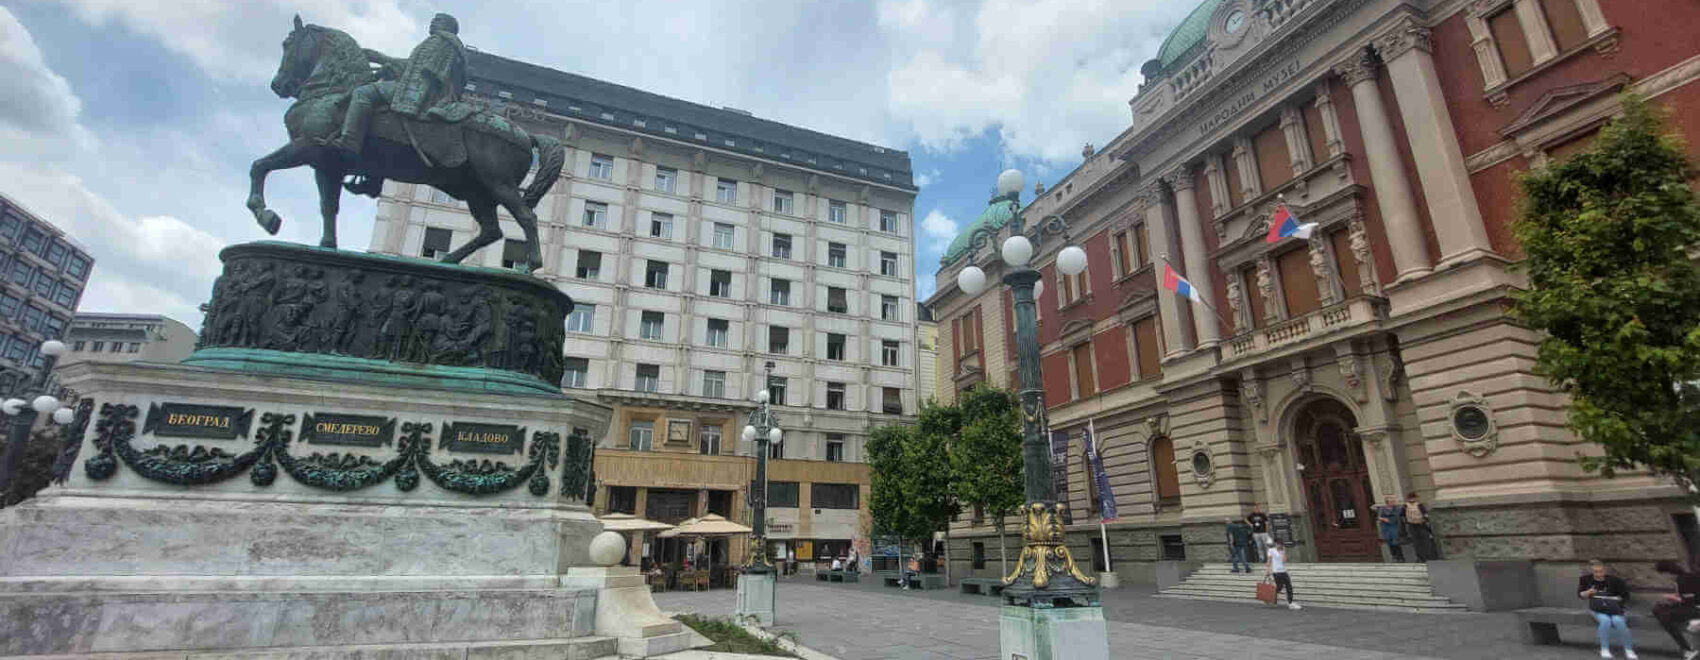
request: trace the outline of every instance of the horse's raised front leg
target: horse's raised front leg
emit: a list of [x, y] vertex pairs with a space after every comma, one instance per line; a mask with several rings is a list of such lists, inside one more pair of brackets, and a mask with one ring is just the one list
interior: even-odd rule
[[337, 248], [337, 218], [339, 211], [342, 180], [346, 174], [339, 169], [333, 169], [321, 166], [315, 168], [315, 175], [320, 197], [320, 209], [323, 222], [323, 230], [320, 247]]
[[297, 167], [311, 161], [309, 157], [314, 147], [309, 140], [296, 139], [254, 162], [250, 167], [251, 189], [247, 204], [258, 224], [270, 234], [275, 235], [281, 226], [282, 219], [278, 214], [266, 207], [264, 197], [264, 186], [267, 175], [272, 171]]
[[470, 211], [481, 230], [472, 240], [450, 252], [440, 260], [445, 263], [458, 264], [470, 254], [483, 247], [495, 242], [503, 237], [500, 227], [495, 204], [487, 195], [480, 191], [480, 193], [467, 196], [465, 200]]

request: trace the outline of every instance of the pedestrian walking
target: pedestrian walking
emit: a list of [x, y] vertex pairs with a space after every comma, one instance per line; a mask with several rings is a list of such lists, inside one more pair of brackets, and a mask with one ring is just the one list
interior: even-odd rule
[[1652, 610], [1654, 616], [1664, 630], [1675, 640], [1682, 652], [1684, 660], [1695, 660], [1700, 657], [1700, 650], [1696, 648], [1685, 633], [1692, 621], [1700, 620], [1700, 576], [1688, 568], [1674, 561], [1659, 561], [1654, 568], [1659, 572], [1673, 576], [1676, 583], [1676, 592], [1665, 596], [1665, 601], [1655, 605]]
[[1250, 565], [1247, 560], [1248, 554], [1252, 552], [1254, 541], [1251, 529], [1243, 520], [1228, 520], [1226, 531], [1231, 563], [1231, 571], [1236, 573], [1243, 572], [1247, 574], [1251, 573]]
[[1284, 546], [1278, 541], [1272, 541], [1267, 550], [1266, 580], [1273, 579], [1277, 589], [1277, 600], [1281, 590], [1285, 589], [1288, 600], [1288, 608], [1292, 610], [1298, 610], [1302, 608], [1295, 600], [1294, 591], [1287, 564], [1287, 552]]
[[1592, 560], [1590, 564], [1590, 572], [1579, 577], [1578, 596], [1587, 601], [1590, 612], [1598, 623], [1597, 635], [1599, 641], [1601, 658], [1608, 660], [1614, 658], [1609, 647], [1613, 631], [1618, 632], [1627, 660], [1639, 660], [1633, 648], [1633, 639], [1626, 620], [1626, 607], [1630, 598], [1630, 592], [1626, 582], [1620, 577], [1608, 573], [1607, 567], [1601, 560]]
[[1388, 495], [1385, 499], [1385, 504], [1376, 508], [1375, 512], [1377, 517], [1378, 535], [1388, 547], [1390, 554], [1397, 563], [1404, 563], [1405, 559], [1401, 545], [1401, 536], [1404, 531], [1404, 521], [1405, 507], [1399, 505], [1395, 495]]
[[1252, 530], [1257, 545], [1258, 555], [1255, 560], [1261, 562], [1266, 561], [1266, 553], [1272, 542], [1272, 538], [1268, 532], [1268, 517], [1262, 510], [1260, 505], [1254, 504], [1252, 512], [1246, 516], [1244, 520]]
[[1420, 500], [1419, 494], [1413, 491], [1407, 494], [1403, 517], [1407, 533], [1419, 561], [1425, 562], [1440, 558], [1432, 528], [1428, 509]]

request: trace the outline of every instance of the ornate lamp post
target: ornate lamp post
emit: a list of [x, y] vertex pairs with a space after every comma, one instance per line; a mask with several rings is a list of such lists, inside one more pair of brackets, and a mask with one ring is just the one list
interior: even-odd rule
[[775, 618], [777, 577], [772, 561], [767, 555], [766, 531], [768, 447], [770, 443], [779, 443], [783, 437], [778, 418], [771, 410], [770, 395], [765, 383], [770, 382], [774, 363], [768, 360], [765, 372], [768, 379], [756, 394], [757, 409], [751, 413], [741, 435], [744, 440], [753, 442], [756, 455], [756, 473], [749, 497], [753, 514], [751, 542], [754, 546], [744, 569], [738, 581], [736, 617], [740, 620], [749, 620], [761, 626], [772, 626]]
[[[1059, 216], [1046, 217], [1029, 232], [1022, 217], [1018, 194], [1023, 185], [1021, 172], [1011, 169], [999, 174], [997, 203], [1007, 203], [1011, 208], [1010, 235], [1001, 245], [1000, 256], [1009, 269], [1002, 281], [1012, 289], [1023, 426], [1025, 490], [1023, 549], [1014, 570], [1003, 579], [1006, 604], [1001, 618], [1003, 657], [1021, 656], [1032, 660], [1108, 658], [1107, 631], [1102, 616], [1096, 579], [1081, 572], [1066, 545], [1063, 519], [1067, 504], [1056, 500], [1041, 376], [1035, 298], [1041, 286], [1041, 273], [1029, 265], [1036, 246], [1046, 234], [1066, 233], [1067, 221]], [[1058, 252], [1056, 267], [1069, 277], [1083, 272], [1088, 262], [1081, 247], [1070, 245]], [[958, 273], [958, 285], [966, 295], [975, 296], [985, 288], [986, 273], [972, 264]], [[976, 248], [990, 236], [976, 236]]]
[[[783, 436], [777, 416], [770, 409], [770, 393], [765, 386], [755, 394], [758, 407], [749, 416], [747, 425], [742, 429], [742, 439], [755, 442], [756, 460], [756, 476], [750, 497], [753, 511], [752, 532], [752, 542], [755, 546], [745, 567], [745, 572], [754, 573], [772, 572], [774, 566], [767, 554], [766, 540], [765, 536], [768, 480], [767, 476], [768, 448], [770, 443], [780, 443]], [[766, 375], [770, 377], [775, 364], [770, 360], [766, 365]]]
[[11, 503], [17, 482], [17, 469], [38, 414], [51, 414], [53, 421], [59, 424], [68, 424], [74, 419], [74, 413], [70, 408], [62, 407], [59, 399], [50, 394], [43, 393], [28, 401], [18, 396], [27, 396], [30, 390], [45, 391], [58, 358], [66, 352], [66, 344], [57, 340], [48, 340], [41, 345], [40, 351], [46, 360], [43, 367], [36, 376], [33, 383], [0, 404], [0, 410], [12, 418], [6, 450], [0, 460], [0, 507]]

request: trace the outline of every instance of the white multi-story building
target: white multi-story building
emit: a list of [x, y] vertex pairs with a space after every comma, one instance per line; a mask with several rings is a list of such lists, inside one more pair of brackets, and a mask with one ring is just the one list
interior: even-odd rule
[[[617, 409], [597, 455], [597, 478], [611, 488], [690, 485], [693, 514], [742, 508], [749, 480], [673, 473], [690, 468], [681, 456], [749, 455], [737, 440], [755, 392], [766, 386], [774, 395], [787, 434], [773, 458], [861, 463], [866, 435], [879, 424], [912, 419], [919, 404], [915, 378], [917, 362], [913, 205], [915, 192], [907, 153], [755, 118], [747, 112], [703, 106], [473, 51], [467, 95], [499, 109], [528, 130], [557, 137], [568, 147], [567, 168], [537, 208], [544, 262], [535, 274], [560, 286], [576, 303], [567, 323], [565, 388], [595, 395]], [[380, 200], [371, 251], [433, 257], [471, 238], [477, 227], [463, 205], [430, 187], [389, 183]], [[504, 216], [505, 241], [473, 255], [465, 263], [496, 267], [520, 266], [526, 251], [519, 228]], [[626, 454], [634, 460], [661, 453], [675, 460], [634, 470], [646, 483], [621, 484], [619, 463]], [[842, 530], [808, 532], [815, 538], [847, 541], [860, 535], [853, 520]], [[625, 500], [626, 491], [611, 491], [611, 500]]]

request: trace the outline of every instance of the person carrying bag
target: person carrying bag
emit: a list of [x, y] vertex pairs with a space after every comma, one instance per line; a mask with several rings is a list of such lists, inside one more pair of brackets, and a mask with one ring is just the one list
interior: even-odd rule
[[1610, 660], [1614, 657], [1610, 650], [1610, 641], [1614, 631], [1619, 635], [1627, 660], [1638, 660], [1626, 616], [1626, 609], [1630, 596], [1627, 584], [1621, 577], [1608, 574], [1606, 565], [1600, 559], [1590, 562], [1591, 571], [1579, 578], [1578, 596], [1587, 601], [1589, 610], [1598, 623], [1597, 635], [1600, 646], [1601, 659]]

